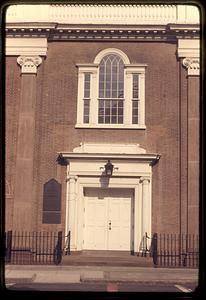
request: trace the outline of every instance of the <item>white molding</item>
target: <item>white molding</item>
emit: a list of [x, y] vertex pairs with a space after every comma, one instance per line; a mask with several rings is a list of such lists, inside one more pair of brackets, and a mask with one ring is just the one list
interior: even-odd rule
[[127, 154], [145, 154], [146, 152], [146, 150], [140, 147], [139, 144], [120, 144], [102, 143], [80, 143], [80, 144], [77, 148], [76, 146], [73, 150], [73, 153], [100, 153]]
[[[69, 176], [76, 176], [77, 180], [72, 180], [72, 189], [70, 189], [70, 183], [67, 181], [67, 201], [68, 205], [66, 205], [66, 234], [71, 229], [71, 251], [78, 251], [82, 250], [83, 230], [83, 216], [84, 200], [83, 189], [88, 187], [97, 188], [120, 188], [122, 189], [129, 188], [134, 190], [134, 199], [135, 203], [134, 212], [135, 213], [134, 218], [135, 225], [134, 232], [134, 247], [135, 252], [139, 251], [140, 244], [144, 235], [145, 231], [150, 235], [151, 233], [151, 205], [152, 201], [151, 196], [151, 186], [152, 168], [149, 164], [149, 162], [132, 164], [126, 160], [123, 160], [120, 169], [129, 170], [118, 175], [118, 177], [113, 176], [107, 181], [100, 180], [101, 175], [97, 176], [96, 172], [92, 171], [90, 172], [94, 165], [94, 161], [90, 160], [85, 163], [80, 159], [70, 160], [68, 167]], [[142, 188], [143, 184], [138, 180], [142, 177], [148, 178], [147, 183], [147, 188]], [[102, 164], [101, 160], [95, 162], [95, 168], [98, 164]], [[147, 209], [142, 210], [143, 206]], [[133, 171], [135, 167], [135, 173]]]
[[130, 63], [129, 59], [125, 53], [119, 49], [115, 48], [107, 48], [99, 52], [95, 58], [94, 63], [95, 64], [99, 65], [99, 64], [104, 56], [110, 54], [115, 54], [121, 57], [125, 65], [130, 65]]
[[6, 18], [6, 22], [55, 22], [73, 24], [123, 24], [127, 25], [132, 24], [157, 24], [180, 23], [187, 24], [193, 23], [195, 24], [200, 22], [200, 18], [198, 8], [194, 5], [152, 5], [114, 5], [106, 4], [102, 5], [90, 4], [86, 5], [70, 4], [56, 4], [52, 5], [10, 5], [7, 11]]
[[[126, 54], [119, 49], [115, 48], [106, 48], [97, 54], [94, 60], [94, 64], [75, 64], [78, 68], [78, 84], [77, 107], [77, 122], [74, 128], [91, 128], [114, 129], [146, 129], [145, 122], [145, 70], [148, 64], [130, 64], [129, 59]], [[119, 55], [123, 60], [125, 64], [124, 75], [125, 80], [124, 91], [124, 115], [123, 124], [98, 124], [98, 97], [99, 75], [99, 64], [104, 56], [111, 53]], [[140, 82], [139, 117], [139, 124], [132, 124], [132, 81], [131, 74], [140, 74]], [[91, 79], [90, 108], [90, 119], [89, 123], [83, 123], [83, 97], [84, 77], [81, 75], [88, 72], [92, 73], [91, 74]]]
[[177, 53], [179, 58], [190, 57], [195, 58], [199, 58], [200, 54], [200, 40], [198, 39], [178, 39], [178, 48]]
[[106, 129], [138, 129], [145, 130], [146, 128], [146, 126], [145, 125], [133, 124], [127, 125], [129, 124], [89, 124], [77, 123], [75, 126], [75, 128], [89, 128]]
[[46, 56], [47, 54], [47, 38], [6, 38], [6, 43], [5, 52], [6, 56], [16, 56], [20, 55], [33, 56], [38, 55], [42, 56]]

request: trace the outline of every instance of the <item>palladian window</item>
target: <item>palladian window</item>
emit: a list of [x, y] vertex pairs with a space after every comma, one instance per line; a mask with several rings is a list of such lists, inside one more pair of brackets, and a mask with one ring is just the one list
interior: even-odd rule
[[145, 129], [145, 98], [144, 94], [145, 84], [145, 64], [131, 64], [127, 56], [121, 50], [112, 48], [101, 51], [96, 57], [93, 64], [77, 64], [78, 70], [78, 100], [77, 121], [76, 128], [128, 128]]

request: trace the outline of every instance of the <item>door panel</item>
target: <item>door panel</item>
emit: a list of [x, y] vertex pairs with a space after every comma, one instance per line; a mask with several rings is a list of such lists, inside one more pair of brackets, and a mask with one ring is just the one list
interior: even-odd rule
[[85, 197], [85, 231], [84, 238], [85, 240], [84, 249], [92, 250], [123, 250], [127, 251], [131, 250], [131, 231], [132, 229], [131, 220], [133, 220], [132, 213], [132, 190], [108, 189], [89, 189], [84, 193], [88, 196]]
[[108, 231], [108, 250], [120, 250], [120, 245], [121, 233], [120, 229], [121, 219], [121, 211], [120, 202], [118, 198], [114, 199], [112, 198], [108, 198], [109, 206], [109, 212], [108, 214], [109, 218], [108, 218], [111, 223], [111, 230]]
[[105, 226], [106, 226], [107, 212], [106, 202], [98, 199], [88, 198], [86, 200], [86, 205], [85, 210], [86, 214], [85, 225], [85, 249], [106, 250], [106, 245], [107, 240]]

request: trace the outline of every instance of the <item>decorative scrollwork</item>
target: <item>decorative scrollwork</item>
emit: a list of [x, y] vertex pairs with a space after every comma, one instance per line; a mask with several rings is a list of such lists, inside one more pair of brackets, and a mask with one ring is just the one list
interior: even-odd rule
[[188, 71], [188, 75], [199, 75], [200, 65], [199, 58], [184, 58], [183, 61], [183, 65]]
[[37, 68], [42, 62], [42, 58], [39, 56], [19, 56], [17, 59], [17, 63], [22, 67], [21, 72], [24, 73], [37, 73]]

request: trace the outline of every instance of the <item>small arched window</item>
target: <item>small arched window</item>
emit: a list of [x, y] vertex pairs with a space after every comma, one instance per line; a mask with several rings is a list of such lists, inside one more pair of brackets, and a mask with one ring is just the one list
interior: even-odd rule
[[78, 96], [77, 119], [77, 123], [75, 127], [80, 128], [82, 127], [87, 128], [138, 128], [145, 129], [144, 100], [145, 64], [131, 64], [126, 54], [118, 49], [110, 48], [102, 50], [95, 58], [94, 64], [77, 64], [78, 70]]

